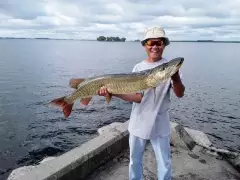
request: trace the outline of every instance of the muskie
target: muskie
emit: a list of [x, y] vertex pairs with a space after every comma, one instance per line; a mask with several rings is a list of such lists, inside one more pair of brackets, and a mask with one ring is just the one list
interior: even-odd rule
[[[162, 64], [154, 68], [138, 72], [134, 72], [123, 74], [107, 74], [84, 79], [75, 79], [75, 82], [71, 81], [70, 86], [76, 89], [71, 95], [66, 96], [55, 99], [50, 102], [50, 104], [60, 107], [64, 114], [65, 118], [71, 114], [72, 108], [75, 100], [80, 99], [81, 104], [87, 105], [91, 100], [93, 96], [98, 95], [98, 91], [102, 87], [107, 88], [108, 92], [114, 94], [122, 94], [138, 92], [142, 90], [145, 90], [149, 88], [153, 88], [157, 87], [159, 83], [164, 82], [168, 79], [174, 74], [176, 73], [181, 66], [184, 60], [185, 59], [181, 57], [172, 59], [171, 61]], [[111, 99], [111, 95], [105, 97], [108, 104]]]

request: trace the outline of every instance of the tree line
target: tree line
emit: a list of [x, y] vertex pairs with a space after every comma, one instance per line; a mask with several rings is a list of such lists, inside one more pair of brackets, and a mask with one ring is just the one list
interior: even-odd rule
[[121, 38], [117, 37], [110, 37], [100, 36], [96, 39], [99, 41], [116, 41], [125, 42], [126, 40], [126, 38], [125, 37]]

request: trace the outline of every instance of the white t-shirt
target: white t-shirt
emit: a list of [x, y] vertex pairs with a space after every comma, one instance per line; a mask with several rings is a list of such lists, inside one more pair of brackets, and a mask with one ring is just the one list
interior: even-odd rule
[[[128, 129], [130, 133], [138, 137], [145, 139], [151, 139], [157, 137], [162, 137], [170, 135], [170, 120], [169, 116], [170, 100], [170, 92], [171, 78], [165, 82], [160, 84], [156, 87], [155, 92], [155, 102], [154, 99], [154, 92], [153, 88], [145, 90], [141, 103], [135, 103], [133, 102], [131, 115], [130, 116], [129, 125]], [[147, 69], [153, 68], [163, 63], [168, 62], [168, 59], [163, 58], [159, 61], [155, 62], [151, 62], [143, 61], [135, 65], [133, 69], [133, 72], [141, 71]]]

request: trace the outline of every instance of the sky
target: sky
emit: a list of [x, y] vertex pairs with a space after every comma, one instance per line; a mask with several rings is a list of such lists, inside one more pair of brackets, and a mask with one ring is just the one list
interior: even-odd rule
[[117, 0], [119, 1], [109, 0], [0, 0], [0, 37], [49, 38], [72, 39], [90, 39], [94, 40], [99, 36], [113, 36], [124, 37], [128, 40], [143, 39], [143, 33], [147, 28], [155, 26], [162, 26], [170, 40], [196, 40], [201, 39], [224, 40], [240, 40], [240, 0], [210, 0], [206, 1], [198, 0]]

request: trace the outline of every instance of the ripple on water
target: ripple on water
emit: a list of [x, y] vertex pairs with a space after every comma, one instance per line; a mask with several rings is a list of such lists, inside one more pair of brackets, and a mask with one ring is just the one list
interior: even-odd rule
[[224, 139], [219, 136], [215, 134], [210, 133], [206, 133], [206, 134], [211, 136], [214, 137], [214, 138], [222, 141]]
[[62, 154], [64, 152], [63, 150], [56, 147], [46, 146], [48, 147], [44, 147], [36, 149], [29, 151], [27, 155], [22, 158], [21, 157], [18, 161], [17, 159], [17, 163], [18, 165], [25, 164], [35, 164], [37, 160], [38, 161], [41, 161], [44, 157], [53, 156], [57, 156], [58, 154]]
[[85, 134], [93, 134], [97, 133], [97, 129], [96, 128], [82, 127], [68, 127], [67, 129], [68, 133], [76, 133], [80, 135]]
[[240, 131], [240, 126], [230, 126], [230, 128], [236, 129]]

